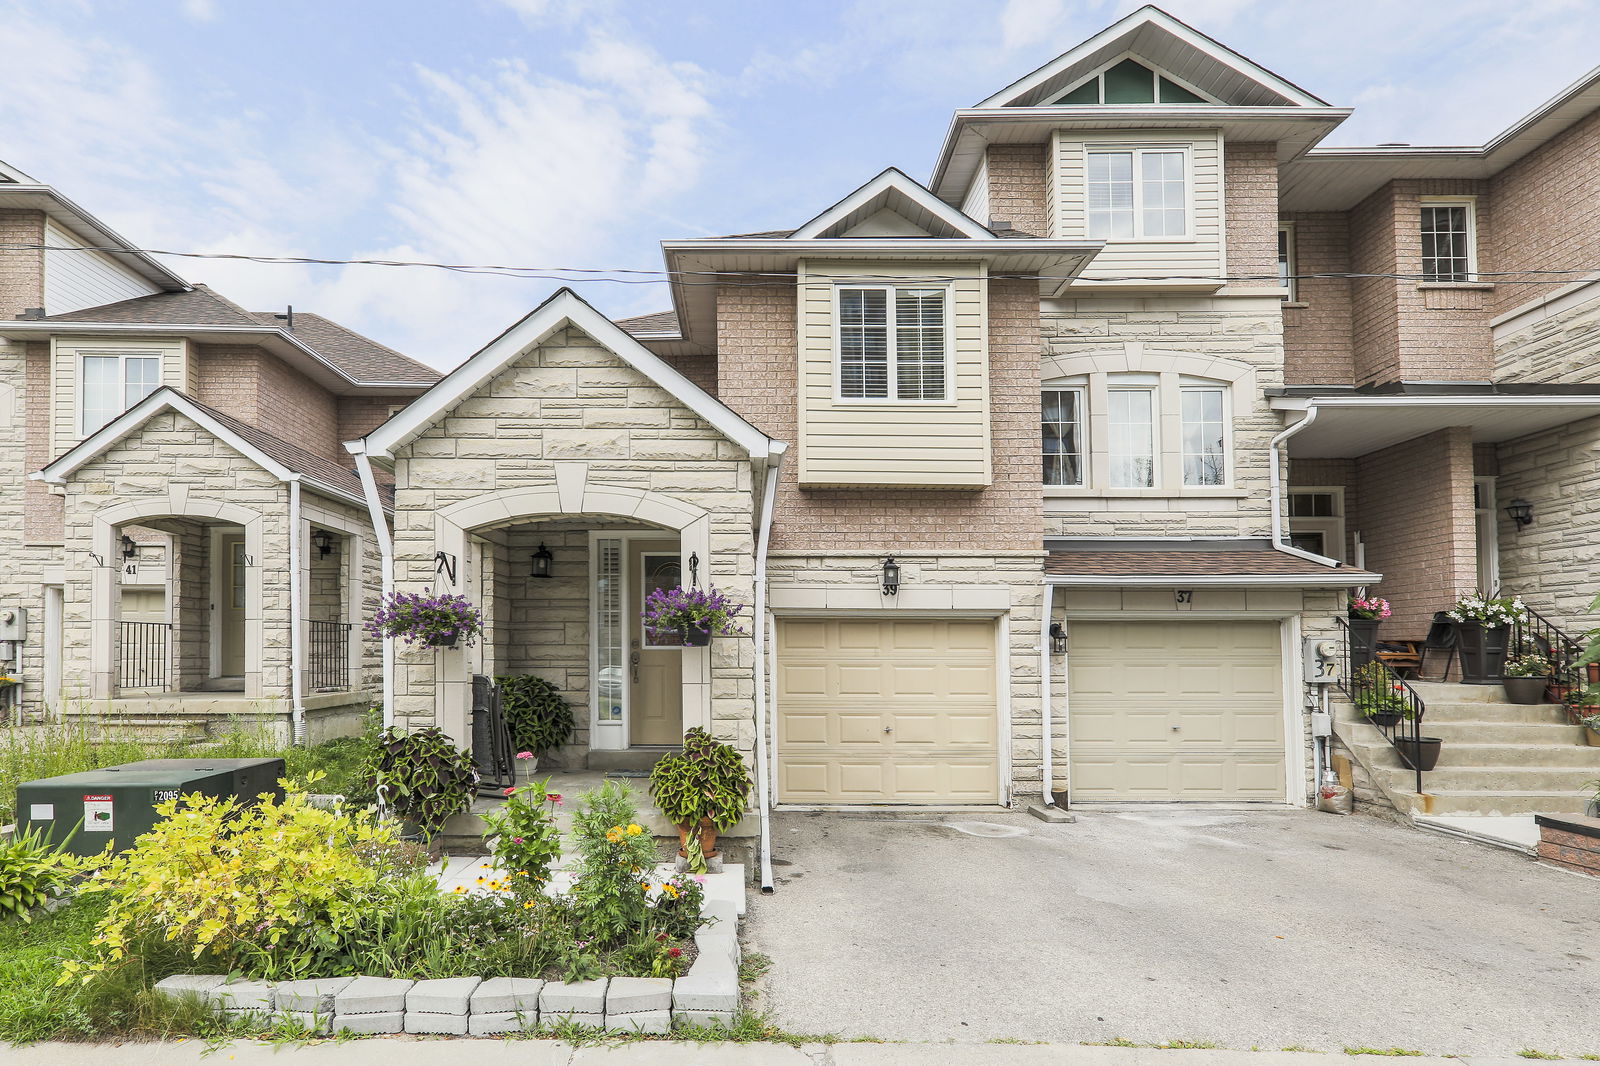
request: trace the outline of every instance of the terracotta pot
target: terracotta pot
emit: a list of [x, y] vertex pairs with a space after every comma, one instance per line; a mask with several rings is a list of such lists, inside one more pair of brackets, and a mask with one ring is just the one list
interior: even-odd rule
[[[699, 837], [703, 858], [710, 859], [718, 854], [716, 848], [718, 833], [717, 829], [709, 819], [703, 819], [699, 826]], [[692, 827], [688, 825], [676, 825], [680, 838], [679, 856], [686, 857], [688, 839]]]
[[1564, 704], [1568, 695], [1572, 689], [1572, 685], [1556, 682], [1549, 682], [1545, 688], [1545, 701], [1551, 703]]
[[1585, 727], [1585, 738], [1588, 745], [1594, 747], [1600, 747], [1600, 733], [1593, 728]]
[[1585, 664], [1587, 680], [1589, 684], [1600, 684], [1600, 662]]

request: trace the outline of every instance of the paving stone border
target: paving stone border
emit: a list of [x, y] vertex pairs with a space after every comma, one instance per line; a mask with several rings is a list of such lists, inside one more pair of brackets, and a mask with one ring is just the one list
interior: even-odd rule
[[575, 983], [501, 977], [470, 977], [415, 981], [363, 976], [299, 980], [276, 983], [229, 979], [220, 975], [173, 975], [154, 985], [159, 994], [203, 1000], [232, 1015], [253, 1015], [264, 1021], [292, 1018], [314, 1033], [328, 1034], [346, 1030], [360, 1034], [437, 1034], [463, 1036], [497, 1036], [566, 1021], [598, 1029], [626, 1032], [665, 1033], [677, 1022], [733, 1025], [739, 1011], [741, 954], [738, 936], [742, 900], [708, 894], [701, 911], [707, 922], [694, 935], [698, 956], [686, 975], [677, 979], [615, 977]]

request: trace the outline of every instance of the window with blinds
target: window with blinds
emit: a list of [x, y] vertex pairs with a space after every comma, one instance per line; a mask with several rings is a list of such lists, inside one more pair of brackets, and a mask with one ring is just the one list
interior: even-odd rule
[[947, 397], [947, 354], [946, 291], [942, 288], [877, 286], [851, 286], [839, 288], [838, 386], [840, 398], [912, 401], [944, 401]]

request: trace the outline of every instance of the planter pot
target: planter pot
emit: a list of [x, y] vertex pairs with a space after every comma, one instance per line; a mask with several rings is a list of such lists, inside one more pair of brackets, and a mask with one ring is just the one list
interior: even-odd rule
[[1593, 728], [1585, 727], [1585, 738], [1588, 745], [1594, 747], [1600, 747], [1600, 733]]
[[684, 626], [679, 629], [684, 647], [704, 647], [709, 645], [711, 641], [711, 631], [691, 626]]
[[1468, 684], [1493, 684], [1500, 681], [1507, 651], [1509, 626], [1487, 627], [1477, 622], [1459, 622], [1455, 624], [1462, 674], [1462, 682]]
[[[716, 828], [709, 819], [703, 819], [698, 827], [702, 856], [708, 860], [718, 855], [716, 848], [718, 833]], [[679, 857], [687, 857], [687, 844], [692, 827], [688, 825], [677, 825], [680, 839]]]
[[1350, 666], [1352, 670], [1358, 669], [1374, 660], [1377, 646], [1377, 635], [1380, 619], [1349, 618], [1347, 623], [1349, 635]]
[[1503, 677], [1502, 684], [1507, 700], [1513, 704], [1530, 705], [1542, 703], [1549, 683], [1548, 677]]
[[540, 761], [538, 757], [530, 759], [514, 759], [514, 782], [519, 787], [525, 786], [534, 782]]
[[1442, 745], [1442, 738], [1424, 736], [1419, 738], [1396, 737], [1392, 741], [1403, 762], [1410, 768], [1425, 772], [1433, 770], [1438, 761]]
[[1402, 720], [1402, 715], [1397, 712], [1378, 712], [1368, 716], [1368, 721], [1379, 728], [1392, 729]]
[[436, 635], [428, 639], [427, 646], [437, 648], [455, 648], [458, 644], [460, 637], [459, 630], [451, 630], [441, 634]]
[[1589, 684], [1600, 684], [1600, 662], [1585, 664], [1586, 676]]
[[1571, 691], [1572, 685], [1551, 681], [1546, 684], [1544, 697], [1546, 702], [1561, 704], [1565, 703], [1568, 695]]

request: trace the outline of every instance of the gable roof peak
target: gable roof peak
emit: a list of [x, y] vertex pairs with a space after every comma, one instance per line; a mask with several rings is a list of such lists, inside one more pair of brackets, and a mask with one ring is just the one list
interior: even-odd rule
[[961, 238], [991, 238], [996, 236], [987, 226], [941, 200], [926, 187], [897, 168], [891, 166], [794, 231], [791, 239], [824, 239], [845, 236], [854, 228], [887, 207], [932, 237]]

